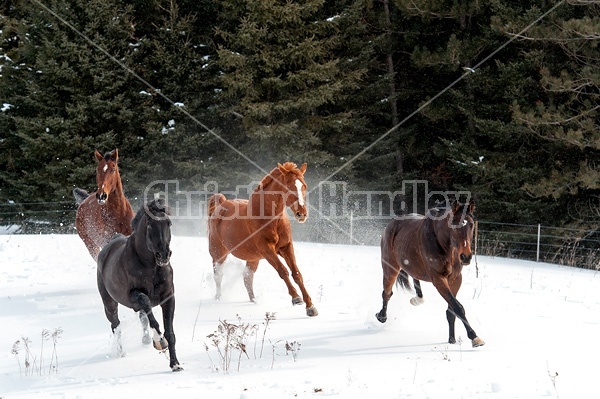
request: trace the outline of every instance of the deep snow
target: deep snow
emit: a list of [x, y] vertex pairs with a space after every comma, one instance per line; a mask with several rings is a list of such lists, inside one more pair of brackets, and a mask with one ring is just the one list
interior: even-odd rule
[[[431, 284], [423, 283], [425, 303], [417, 308], [409, 304], [411, 293], [397, 291], [390, 301], [387, 324], [380, 324], [374, 316], [381, 306], [381, 270], [378, 247], [296, 243], [296, 255], [307, 287], [320, 313], [316, 318], [307, 317], [303, 306], [293, 306], [284, 284], [271, 267], [263, 261], [255, 275], [256, 304], [248, 302], [242, 279], [243, 262], [228, 258], [221, 301], [216, 301], [206, 237], [174, 237], [172, 245], [177, 307], [175, 318], [178, 357], [185, 371], [171, 373], [166, 356], [141, 343], [141, 330], [136, 315], [128, 309], [120, 308], [126, 357], [114, 356], [112, 335], [96, 288], [94, 263], [77, 235], [3, 235], [0, 242], [0, 398], [111, 398], [130, 397], [241, 398], [313, 398], [330, 396], [344, 398], [591, 398], [597, 396], [597, 363], [600, 358], [600, 277], [596, 272], [539, 263], [478, 256], [479, 278], [474, 263], [465, 269], [463, 286], [458, 295], [474, 328], [487, 345], [473, 350], [462, 325], [457, 322], [457, 338], [463, 342], [449, 346], [447, 340], [446, 305]], [[248, 358], [242, 357], [238, 367], [238, 352], [234, 352], [229, 372], [223, 372], [216, 349], [207, 336], [216, 331], [219, 321], [257, 326], [257, 335], [248, 339]], [[38, 367], [42, 356], [43, 371], [26, 375], [22, 338], [28, 338]], [[53, 340], [41, 340], [41, 331], [64, 330], [57, 343], [58, 369], [49, 371]], [[296, 359], [284, 349], [286, 342], [300, 344]], [[16, 340], [21, 340], [19, 355], [10, 353]], [[265, 330], [265, 313], [276, 313]]]

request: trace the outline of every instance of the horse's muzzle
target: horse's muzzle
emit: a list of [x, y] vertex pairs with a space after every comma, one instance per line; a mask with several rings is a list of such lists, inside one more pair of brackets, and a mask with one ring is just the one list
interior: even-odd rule
[[299, 223], [304, 223], [307, 219], [307, 214], [304, 214], [300, 212], [295, 212], [294, 215], [296, 219]]
[[465, 265], [469, 265], [471, 261], [472, 257], [472, 254], [467, 255], [463, 254], [460, 254], [460, 259], [462, 264]]
[[163, 254], [159, 252], [156, 252], [155, 255], [156, 264], [161, 267], [169, 266], [170, 262], [170, 258], [172, 253], [173, 252], [169, 250], [166, 254]]
[[105, 192], [100, 193], [102, 194], [96, 193], [96, 198], [99, 204], [103, 204], [106, 203], [108, 196], [109, 195]]

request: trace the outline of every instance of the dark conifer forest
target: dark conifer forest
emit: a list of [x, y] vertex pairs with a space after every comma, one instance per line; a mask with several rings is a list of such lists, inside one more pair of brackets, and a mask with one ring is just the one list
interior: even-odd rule
[[[600, 1], [428, 0], [218, 0], [5, 0], [0, 7], [0, 203], [28, 204], [74, 202], [71, 192], [76, 187], [95, 189], [95, 149], [105, 152], [118, 148], [121, 173], [127, 197], [140, 198], [151, 181], [176, 179], [180, 190], [202, 191], [207, 182], [217, 182], [220, 190], [235, 190], [236, 185], [257, 181], [280, 162], [308, 163], [307, 183], [316, 190], [326, 182], [341, 182], [352, 191], [399, 192], [406, 181], [427, 181], [429, 191], [466, 191], [476, 197], [478, 218], [506, 223], [536, 223], [589, 230], [600, 229]], [[390, 212], [403, 212], [395, 202]]]

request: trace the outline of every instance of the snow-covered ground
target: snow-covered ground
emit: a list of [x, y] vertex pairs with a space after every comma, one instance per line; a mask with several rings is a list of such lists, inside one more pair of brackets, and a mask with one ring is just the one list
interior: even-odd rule
[[[410, 293], [399, 291], [390, 301], [387, 324], [380, 324], [374, 316], [381, 306], [381, 270], [378, 247], [369, 247], [296, 243], [296, 253], [305, 282], [320, 313], [316, 318], [307, 317], [303, 306], [292, 306], [284, 284], [269, 264], [261, 263], [255, 277], [256, 304], [248, 302], [242, 279], [243, 262], [231, 257], [228, 261], [221, 301], [214, 301], [214, 285], [206, 238], [174, 237], [172, 244], [176, 294], [175, 328], [178, 357], [185, 371], [171, 373], [165, 355], [141, 343], [141, 329], [136, 315], [128, 309], [120, 308], [126, 357], [115, 357], [112, 335], [96, 287], [95, 264], [77, 235], [2, 235], [0, 239], [0, 398], [96, 398], [171, 397], [200, 398], [306, 398], [331, 397], [350, 398], [592, 398], [598, 396], [597, 365], [600, 355], [600, 277], [596, 272], [545, 264], [478, 256], [479, 275], [477, 279], [474, 263], [465, 269], [463, 287], [458, 295], [474, 328], [487, 345], [473, 350], [462, 325], [457, 322], [458, 345], [447, 345], [446, 305], [431, 284], [423, 284], [426, 302], [417, 308], [409, 304]], [[234, 350], [228, 372], [224, 372], [216, 347], [207, 336], [216, 331], [220, 321], [246, 326], [256, 325], [256, 334], [247, 340], [247, 357]], [[63, 329], [56, 344], [57, 369], [52, 337], [42, 340], [42, 330], [54, 331]], [[28, 339], [32, 364], [26, 369], [23, 337]], [[265, 314], [274, 312], [275, 318], [267, 323]], [[286, 342], [297, 349], [286, 353]], [[18, 339], [18, 354], [12, 353]]]

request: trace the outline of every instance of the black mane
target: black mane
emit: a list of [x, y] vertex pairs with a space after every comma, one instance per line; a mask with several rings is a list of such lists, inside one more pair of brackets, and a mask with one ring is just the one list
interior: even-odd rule
[[143, 206], [139, 209], [135, 216], [132, 220], [131, 225], [135, 229], [141, 218], [145, 215], [161, 220], [167, 219], [170, 214], [170, 210], [165, 203], [163, 199], [154, 199]]

